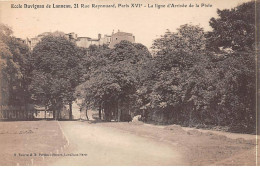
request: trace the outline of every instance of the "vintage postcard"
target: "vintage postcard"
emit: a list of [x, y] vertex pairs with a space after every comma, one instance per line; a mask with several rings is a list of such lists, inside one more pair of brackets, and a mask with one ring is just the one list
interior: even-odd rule
[[257, 112], [260, 102], [258, 98], [259, 90], [258, 71], [259, 27], [260, 1], [256, 0], [52, 0], [0, 0], [0, 141], [0, 166], [254, 166], [259, 165], [258, 135], [260, 130], [257, 122], [260, 116]]

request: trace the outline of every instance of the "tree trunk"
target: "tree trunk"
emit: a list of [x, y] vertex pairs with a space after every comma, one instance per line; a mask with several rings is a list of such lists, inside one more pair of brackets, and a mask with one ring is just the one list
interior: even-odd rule
[[59, 118], [59, 114], [60, 110], [57, 109], [53, 111], [53, 116], [54, 120], [58, 120]]
[[88, 114], [88, 110], [86, 106], [86, 112], [85, 110], [86, 114], [86, 117], [89, 122]]
[[116, 109], [117, 115], [117, 121], [120, 122], [120, 117], [121, 115], [119, 107], [119, 101], [117, 101]]
[[118, 118], [117, 121], [120, 122], [121, 114], [121, 109], [118, 108], [118, 112], [117, 110], [118, 114]]
[[101, 120], [102, 117], [101, 116], [102, 107], [100, 105], [99, 110], [99, 119]]
[[111, 111], [111, 110], [109, 106], [108, 107], [106, 103], [104, 106], [104, 109], [105, 121], [109, 121], [110, 123], [111, 119], [110, 117]]
[[107, 109], [108, 108], [104, 107], [104, 120], [107, 121], [108, 121], [108, 114]]
[[191, 110], [189, 110], [189, 127], [191, 127], [192, 114]]
[[72, 102], [70, 102], [69, 105], [69, 120], [72, 120]]
[[61, 118], [61, 110], [59, 108], [57, 111], [57, 120], [60, 120]]
[[146, 118], [145, 109], [143, 109], [142, 112], [141, 120], [145, 122]]
[[15, 117], [17, 121], [18, 118], [18, 114], [19, 110], [16, 110], [15, 113]]
[[52, 117], [54, 121], [55, 119], [55, 110], [52, 111]]
[[28, 119], [28, 112], [25, 112], [26, 118], [27, 121]]
[[59, 110], [56, 110], [56, 115], [55, 116], [57, 121], [59, 118]]
[[47, 110], [47, 106], [45, 106], [45, 111], [44, 109], [45, 113], [45, 120], [47, 117], [46, 116], [47, 112], [46, 108]]

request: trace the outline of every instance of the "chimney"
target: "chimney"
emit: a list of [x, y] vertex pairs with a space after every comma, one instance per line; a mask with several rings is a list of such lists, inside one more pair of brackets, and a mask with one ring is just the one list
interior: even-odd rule
[[101, 37], [101, 34], [98, 34], [98, 38], [100, 41]]

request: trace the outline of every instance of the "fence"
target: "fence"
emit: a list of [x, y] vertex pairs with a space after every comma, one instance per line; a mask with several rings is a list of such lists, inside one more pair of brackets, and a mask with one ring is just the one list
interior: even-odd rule
[[31, 109], [27, 109], [24, 107], [8, 106], [1, 106], [0, 109], [0, 119], [3, 120], [29, 120], [34, 119], [34, 116], [37, 115], [37, 110], [35, 109], [29, 108]]

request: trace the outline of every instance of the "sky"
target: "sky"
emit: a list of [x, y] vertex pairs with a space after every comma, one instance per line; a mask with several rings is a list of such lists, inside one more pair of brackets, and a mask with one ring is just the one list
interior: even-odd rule
[[[165, 33], [167, 29], [174, 32], [181, 25], [188, 24], [200, 25], [206, 31], [210, 31], [209, 20], [213, 17], [217, 17], [216, 9], [229, 9], [249, 0], [51, 0], [36, 0], [24, 1], [18, 0], [14, 1], [0, 0], [0, 22], [6, 24], [12, 28], [15, 36], [21, 38], [32, 38], [44, 32], [55, 31], [61, 31], [66, 33], [75, 32], [81, 37], [86, 37], [97, 38], [98, 34], [111, 34], [114, 29], [115, 32], [119, 31], [133, 33], [137, 43], [141, 43], [145, 45], [149, 48], [152, 44], [153, 40], [159, 37]], [[109, 8], [104, 9], [84, 8], [60, 9], [55, 8], [47, 9], [48, 8], [40, 9], [19, 9], [11, 8], [11, 4], [31, 4], [44, 4], [42, 5], [51, 4], [70, 4], [73, 6], [74, 3], [81, 4], [115, 4], [116, 6], [119, 4], [127, 4], [131, 6], [132, 3], [140, 3], [147, 8]], [[163, 8], [159, 9], [155, 8], [148, 8], [147, 9], [148, 4], [153, 5], [157, 4], [162, 5], [174, 4], [176, 5], [180, 4], [193, 5], [197, 4], [201, 5], [201, 3], [213, 5], [212, 7], [186, 8]]]

